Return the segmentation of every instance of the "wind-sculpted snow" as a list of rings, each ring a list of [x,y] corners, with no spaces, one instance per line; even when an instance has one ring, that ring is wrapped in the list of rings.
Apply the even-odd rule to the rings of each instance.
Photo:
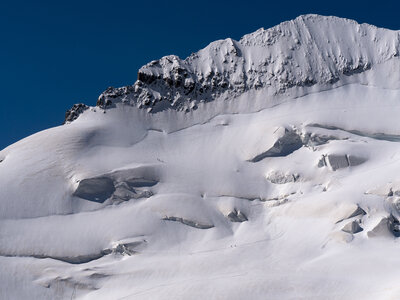
[[[338,223],[343,221],[344,220],[350,219],[354,217],[366,215],[366,213],[361,207],[357,205],[357,207],[353,212],[343,219],[342,219],[336,222]]]
[[[258,162],[268,157],[273,157],[286,156],[301,148],[303,145],[301,138],[296,132],[285,130],[285,133],[274,143],[273,147],[262,153],[256,156],[249,161],[254,162]]]
[[[99,107],[76,106],[69,114],[68,124],[37,133],[0,151],[0,299],[342,299],[396,299],[400,297],[398,283],[400,264],[398,259],[400,228],[400,132],[398,124],[400,91],[400,60],[398,56],[398,32],[386,30],[344,19],[307,15],[266,30],[259,30],[238,40],[216,41],[183,61],[173,56],[163,58],[140,69],[138,81],[132,86],[109,90],[100,97]]]
[[[342,231],[347,232],[345,233],[355,234],[360,232],[363,231],[363,228],[360,226],[359,221],[353,221],[345,225],[342,229]]]

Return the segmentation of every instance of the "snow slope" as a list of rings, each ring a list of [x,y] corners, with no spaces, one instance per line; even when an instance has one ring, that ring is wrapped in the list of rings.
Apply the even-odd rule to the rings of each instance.
[[[139,69],[138,81],[132,86],[108,90],[100,95],[97,107],[76,106],[66,125],[39,132],[0,151],[0,299],[396,299],[400,297],[398,256],[400,228],[400,178],[397,171],[400,158],[400,129],[398,125],[400,90],[399,32],[382,29],[340,18],[306,15],[267,30],[261,29],[236,41],[230,39],[215,42],[184,60],[171,55]]]

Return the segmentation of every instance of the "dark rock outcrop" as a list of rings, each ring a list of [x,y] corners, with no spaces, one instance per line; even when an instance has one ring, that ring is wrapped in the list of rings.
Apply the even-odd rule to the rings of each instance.
[[[71,122],[78,118],[80,114],[81,114],[90,107],[82,103],[77,103],[79,104],[74,104],[72,108],[66,111],[64,122],[64,124],[67,123]]]

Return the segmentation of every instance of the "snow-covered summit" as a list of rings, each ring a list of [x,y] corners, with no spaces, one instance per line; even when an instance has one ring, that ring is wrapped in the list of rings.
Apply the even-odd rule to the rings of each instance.
[[[262,28],[250,34],[243,36],[238,42],[230,38],[213,42],[205,48],[183,60],[173,54],[151,62],[139,69],[137,81],[133,85],[119,88],[110,88],[101,94],[97,106],[106,107],[118,101],[156,112],[170,108],[181,110],[196,109],[199,103],[206,102],[217,99],[232,99],[249,90],[269,89],[272,94],[282,93],[291,88],[335,83],[344,77],[363,72],[374,65],[379,64],[399,55],[399,32],[379,28],[366,24],[359,24],[352,20],[335,17],[330,17],[310,14],[300,16],[293,20],[285,22],[266,30]]]
[[[98,104],[106,109],[78,104],[66,115],[67,126],[58,126],[30,136],[0,151],[0,299],[230,299],[400,299],[400,265],[398,257],[400,238],[400,128],[398,124],[400,91],[399,33],[339,18],[306,15],[267,30],[261,29],[236,41],[229,39],[215,42],[184,60],[169,55],[140,69],[138,81],[132,86],[108,90],[101,95]]]

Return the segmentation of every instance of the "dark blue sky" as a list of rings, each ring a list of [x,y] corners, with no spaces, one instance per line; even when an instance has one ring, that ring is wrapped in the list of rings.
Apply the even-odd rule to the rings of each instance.
[[[351,18],[355,20],[393,29],[400,29],[399,4],[395,1],[314,1],[192,1],[73,1],[9,1],[0,4],[0,137],[0,149],[20,139],[38,131],[61,124],[66,110],[79,101],[94,106],[98,95],[109,86],[119,86],[131,84],[135,81],[138,68],[150,61],[169,54],[175,54],[183,58],[205,46],[212,41],[229,37],[236,39],[261,27],[267,28],[305,13],[314,13]]]

